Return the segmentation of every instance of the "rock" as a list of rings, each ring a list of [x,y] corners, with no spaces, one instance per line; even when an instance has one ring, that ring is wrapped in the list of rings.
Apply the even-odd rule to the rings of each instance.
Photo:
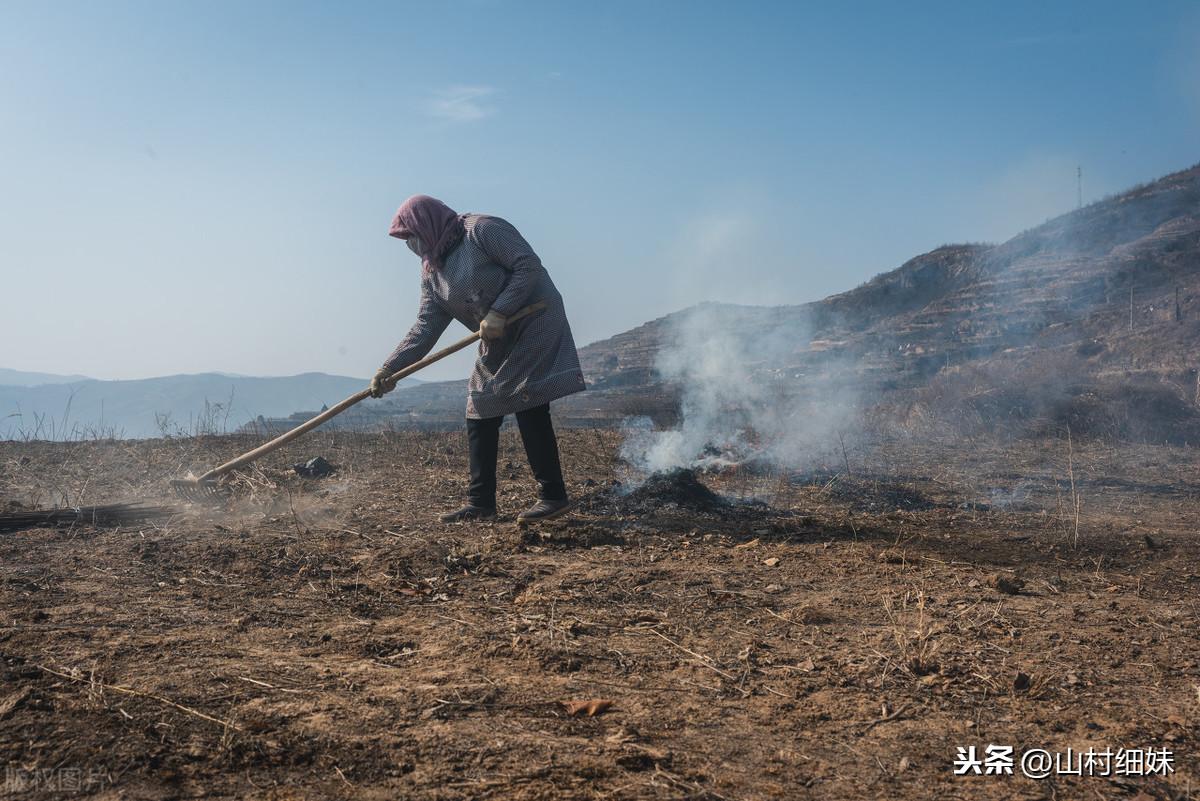
[[[796,610],[792,617],[794,621],[807,625],[820,625],[833,623],[837,620],[834,615],[827,611],[818,607],[806,605]]]
[[[317,456],[305,462],[296,464],[292,466],[293,471],[302,477],[309,478],[322,478],[332,474],[337,470],[337,467],[329,462],[321,456]]]
[[[998,573],[990,578],[988,582],[989,586],[1004,594],[1013,595],[1019,594],[1025,585],[1025,581],[1016,575],[1008,576]]]

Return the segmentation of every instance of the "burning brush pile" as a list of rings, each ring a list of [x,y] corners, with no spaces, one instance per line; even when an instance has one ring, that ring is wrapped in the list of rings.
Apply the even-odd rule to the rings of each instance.
[[[652,474],[642,483],[619,498],[621,509],[633,513],[649,513],[670,505],[678,509],[706,514],[720,514],[728,511],[731,505],[701,482],[693,469],[678,468]]]

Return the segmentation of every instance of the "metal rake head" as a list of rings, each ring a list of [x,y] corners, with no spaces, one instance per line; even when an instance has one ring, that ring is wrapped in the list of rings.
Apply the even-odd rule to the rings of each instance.
[[[216,502],[222,499],[226,493],[215,479],[206,479],[185,478],[172,480],[170,483],[172,488],[179,497],[185,500],[200,503],[209,503]]]

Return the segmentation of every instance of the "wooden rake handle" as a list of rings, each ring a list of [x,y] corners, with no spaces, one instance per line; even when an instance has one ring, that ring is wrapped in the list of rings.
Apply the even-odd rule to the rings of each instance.
[[[305,422],[270,441],[199,476],[197,481],[209,480],[250,463],[308,432],[370,396],[369,388],[356,393]],[[481,333],[477,331],[391,375],[386,381],[392,384],[466,347],[480,339]],[[520,310],[507,318],[507,323],[511,323],[542,310],[547,306],[543,300]]]

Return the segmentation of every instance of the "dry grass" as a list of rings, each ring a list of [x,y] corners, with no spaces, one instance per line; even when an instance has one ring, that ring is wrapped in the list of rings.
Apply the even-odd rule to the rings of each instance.
[[[1171,746],[1177,773],[1129,784],[1071,778],[1054,784],[1057,797],[1185,796],[1198,777],[1194,754],[1200,638],[1194,598],[1200,460],[1190,449],[1110,446],[1076,438],[946,450],[905,439],[855,446],[797,471],[706,475],[712,488],[771,502],[767,513],[717,515],[663,507],[632,515],[587,507],[566,522],[520,531],[511,520],[531,494],[518,440],[506,432],[500,456],[502,521],[476,526],[443,526],[434,515],[460,498],[465,467],[460,434],[319,435],[238,478],[230,504],[218,511],[196,508],[165,524],[128,529],[34,530],[0,540],[0,669],[13,701],[0,726],[0,762],[36,767],[83,765],[105,778],[92,792],[141,797],[594,799],[1040,797],[1049,785],[1015,777],[956,780],[950,770],[956,746],[996,742],[1052,748]],[[24,502],[64,487],[96,500],[166,497],[166,478],[220,462],[253,442],[204,437],[188,441],[0,445],[0,496]],[[603,490],[618,470],[612,432],[568,431],[561,438],[572,493]],[[304,482],[283,468],[319,452],[342,469],[331,479]],[[612,704],[592,716],[568,711],[601,700]]]

